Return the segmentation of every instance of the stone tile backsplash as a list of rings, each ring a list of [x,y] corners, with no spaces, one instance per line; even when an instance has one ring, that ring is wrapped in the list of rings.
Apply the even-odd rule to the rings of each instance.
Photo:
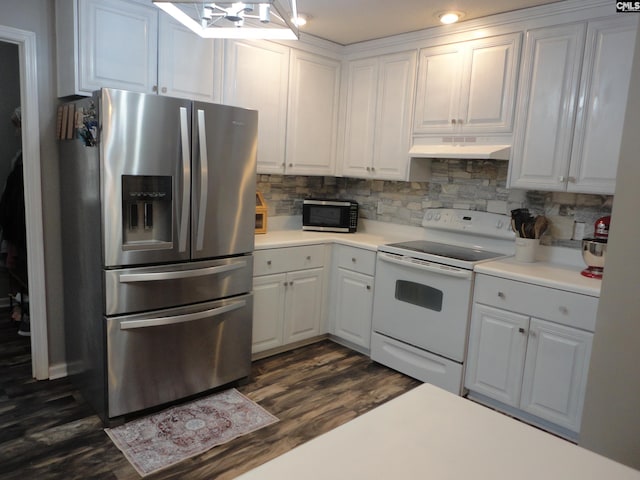
[[[533,215],[544,214],[551,220],[551,226],[541,243],[580,248],[580,242],[572,239],[574,222],[585,222],[585,237],[593,235],[593,224],[599,217],[610,214],[613,201],[613,196],[516,190],[506,188],[508,162],[496,160],[433,160],[432,165],[432,176],[430,182],[411,182],[372,180],[338,177],[267,175],[258,174],[256,187],[263,195],[268,206],[268,216],[301,215],[303,198],[311,197],[353,199],[359,203],[361,218],[406,225],[420,226],[425,209],[442,207],[484,211],[507,214],[514,208],[528,208]]]

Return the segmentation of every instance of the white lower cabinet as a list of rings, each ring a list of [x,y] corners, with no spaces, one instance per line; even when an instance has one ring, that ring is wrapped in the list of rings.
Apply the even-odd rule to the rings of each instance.
[[[330,330],[337,338],[349,342],[350,346],[360,347],[364,352],[368,352],[370,348],[371,327],[373,303],[373,290],[376,252],[354,247],[339,245],[333,245],[333,261],[331,303],[331,326]]]
[[[254,301],[252,351],[255,354],[312,338],[325,332],[323,318],[324,264],[325,248],[322,244],[305,247],[292,247],[261,250],[254,253],[254,279],[253,283]]]
[[[597,298],[478,274],[476,280],[465,381],[470,396],[567,437],[575,438],[579,432],[597,307]],[[551,320],[538,318],[543,314]]]

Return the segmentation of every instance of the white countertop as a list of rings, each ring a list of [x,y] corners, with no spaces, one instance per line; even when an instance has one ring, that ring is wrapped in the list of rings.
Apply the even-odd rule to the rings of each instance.
[[[407,393],[238,477],[242,480],[271,480],[294,479],[317,480],[348,480],[431,479],[466,480],[470,479],[493,480],[542,480],[593,479],[640,480],[640,472],[605,458],[545,432],[428,384],[423,384]]]
[[[599,297],[601,281],[584,277],[580,273],[585,267],[579,250],[556,247],[539,247],[538,261],[531,263],[521,263],[512,258],[491,261],[478,264],[475,268],[476,272],[592,296]],[[358,232],[350,234],[302,231],[299,217],[274,217],[270,222],[268,233],[255,235],[255,250],[306,245],[324,243],[336,243],[374,250],[381,244],[422,239],[426,236],[423,228],[372,221],[360,221]]]

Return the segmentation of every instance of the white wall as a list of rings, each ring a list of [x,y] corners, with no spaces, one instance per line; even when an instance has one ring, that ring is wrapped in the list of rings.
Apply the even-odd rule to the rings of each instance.
[[[635,56],[621,149],[621,153],[603,283],[594,340],[579,444],[606,456],[640,469],[640,192],[640,48],[640,33],[636,40]]]

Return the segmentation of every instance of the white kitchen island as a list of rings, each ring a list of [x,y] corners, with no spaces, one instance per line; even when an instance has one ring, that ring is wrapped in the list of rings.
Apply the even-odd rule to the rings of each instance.
[[[478,479],[495,480],[516,480],[542,479],[546,480],[591,479],[640,480],[640,472],[615,462],[492,410],[428,384],[424,384],[411,391],[238,477],[242,480],[277,480],[294,479],[317,480],[366,480],[413,479],[456,480]]]

